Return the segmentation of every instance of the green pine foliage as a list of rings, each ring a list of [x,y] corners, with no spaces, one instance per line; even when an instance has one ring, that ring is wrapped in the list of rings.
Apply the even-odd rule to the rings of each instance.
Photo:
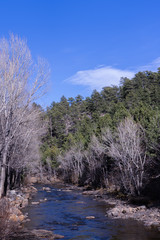
[[[74,148],[81,147],[82,155],[89,152],[91,147],[93,136],[97,138],[100,143],[102,143],[102,137],[104,129],[109,129],[114,134],[119,124],[127,118],[133,118],[135,123],[139,124],[145,133],[145,139],[147,151],[147,155],[155,161],[159,158],[160,126],[160,69],[156,72],[146,71],[137,73],[133,79],[123,78],[121,80],[120,86],[104,87],[101,92],[94,90],[91,96],[84,99],[79,95],[74,98],[70,97],[68,99],[63,96],[58,103],[53,102],[46,112],[46,117],[48,120],[48,134],[44,137],[42,147],[41,145],[42,161],[45,164],[47,158],[51,158],[52,166],[54,168],[58,166],[58,156],[61,155],[61,157]],[[111,159],[105,151],[99,158],[103,155],[105,156],[105,160],[100,168],[104,169],[106,176],[106,169],[110,169],[108,173],[109,175],[113,165],[114,170],[114,159]],[[84,168],[84,171],[88,171],[88,163],[84,156],[82,159]],[[107,168],[107,159],[112,163]],[[96,160],[97,162],[98,155],[96,155]]]

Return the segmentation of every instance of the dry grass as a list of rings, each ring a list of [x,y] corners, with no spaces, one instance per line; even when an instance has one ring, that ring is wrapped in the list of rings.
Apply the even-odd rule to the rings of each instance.
[[[10,210],[10,204],[9,199],[5,198],[1,198],[3,199],[0,199],[0,240],[6,240],[8,236],[15,232],[17,227],[17,224],[10,221],[9,222]]]

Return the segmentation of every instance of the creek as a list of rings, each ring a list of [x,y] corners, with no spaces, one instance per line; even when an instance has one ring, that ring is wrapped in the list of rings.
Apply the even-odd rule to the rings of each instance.
[[[77,190],[68,191],[64,186],[58,185],[49,186],[51,189],[50,193],[44,190],[42,185],[35,185],[38,190],[37,194],[31,199],[28,206],[24,210],[28,215],[30,221],[26,222],[25,225],[29,230],[38,229],[44,229],[52,231],[57,234],[64,235],[64,240],[160,240],[160,233],[155,230],[149,230],[144,227],[143,224],[134,220],[128,220],[110,219],[105,216],[107,206],[104,201],[96,200],[93,199],[93,196],[89,196],[83,195],[81,191]],[[32,202],[39,202],[40,200],[46,198],[47,200],[36,205],[33,205]],[[87,219],[88,216],[95,216],[91,219]]]

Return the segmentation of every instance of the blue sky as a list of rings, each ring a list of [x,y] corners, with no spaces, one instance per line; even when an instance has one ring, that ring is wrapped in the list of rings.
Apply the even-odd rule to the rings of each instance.
[[[136,71],[150,70],[155,71],[160,65],[160,13],[159,15],[160,4],[160,0],[75,0],[0,0],[0,38],[4,36],[8,37],[11,32],[27,39],[28,45],[34,58],[38,56],[46,58],[50,64],[51,70],[50,82],[48,94],[43,99],[44,106],[49,105],[54,101],[59,101],[61,96],[74,97],[79,94],[85,97],[90,95],[94,89],[101,90],[102,87],[119,84],[120,77],[126,76],[131,78]]]

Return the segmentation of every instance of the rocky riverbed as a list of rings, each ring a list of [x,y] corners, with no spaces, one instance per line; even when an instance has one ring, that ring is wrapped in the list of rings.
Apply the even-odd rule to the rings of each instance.
[[[64,188],[60,190],[64,191],[70,194],[70,192],[76,190],[82,193],[82,195],[90,196],[97,201],[101,201],[105,202],[106,206],[106,217],[109,219],[134,219],[138,221],[143,222],[146,227],[160,230],[160,209],[157,207],[148,207],[145,205],[136,206],[138,205],[129,204],[128,201],[123,201],[115,198],[110,195],[106,190],[102,189],[94,191],[92,190],[87,191],[83,191],[85,189],[74,186],[65,186],[64,184]],[[35,229],[29,230],[22,228],[24,222],[29,221],[27,214],[23,214],[23,209],[28,205],[28,201],[31,205],[35,206],[48,201],[49,200],[45,197],[36,201],[34,195],[36,196],[37,190],[34,186],[30,185],[31,186],[21,188],[20,190],[13,190],[8,192],[7,198],[4,198],[3,201],[9,201],[10,203],[9,221],[18,225],[17,230],[14,234],[12,232],[12,237],[7,239],[15,240],[22,239],[30,239],[34,240],[41,239],[51,239],[49,240],[63,238],[63,236],[58,234],[54,234],[53,231],[49,231],[44,229]],[[53,188],[52,190],[52,185],[43,186],[42,189],[47,194],[52,194]],[[95,219],[95,215],[90,215],[85,218],[89,220]],[[81,200],[76,202],[81,205]],[[35,199],[30,199],[33,197]]]
[[[28,207],[25,209],[31,221],[25,223],[25,227],[31,231],[34,229],[43,229],[54,232],[54,234],[59,234],[63,235],[65,240],[78,239],[88,240],[89,239],[103,240],[107,239],[128,240],[160,240],[160,233],[155,229],[147,229],[141,221],[136,221],[131,219],[121,219],[120,217],[106,216],[106,208],[108,213],[108,211],[114,209],[114,207],[118,206],[121,201],[110,197],[107,194],[103,189],[94,191],[85,191],[81,188],[73,186],[69,186],[62,184],[49,185],[45,186],[40,184],[36,186],[38,190],[37,194],[33,198],[29,203]],[[40,201],[46,198],[46,201]],[[37,204],[32,204],[33,202],[37,202]]]
[[[91,191],[84,191],[83,194],[86,195],[91,195],[95,197],[93,198],[100,199],[104,201],[105,201],[107,205],[106,216],[113,219],[135,219],[135,220],[143,222],[146,227],[151,228],[157,228],[160,232],[160,207],[148,207],[145,205],[139,205],[139,206],[131,204],[128,204],[128,201],[123,201],[109,196],[107,192],[102,189],[101,190]]]

